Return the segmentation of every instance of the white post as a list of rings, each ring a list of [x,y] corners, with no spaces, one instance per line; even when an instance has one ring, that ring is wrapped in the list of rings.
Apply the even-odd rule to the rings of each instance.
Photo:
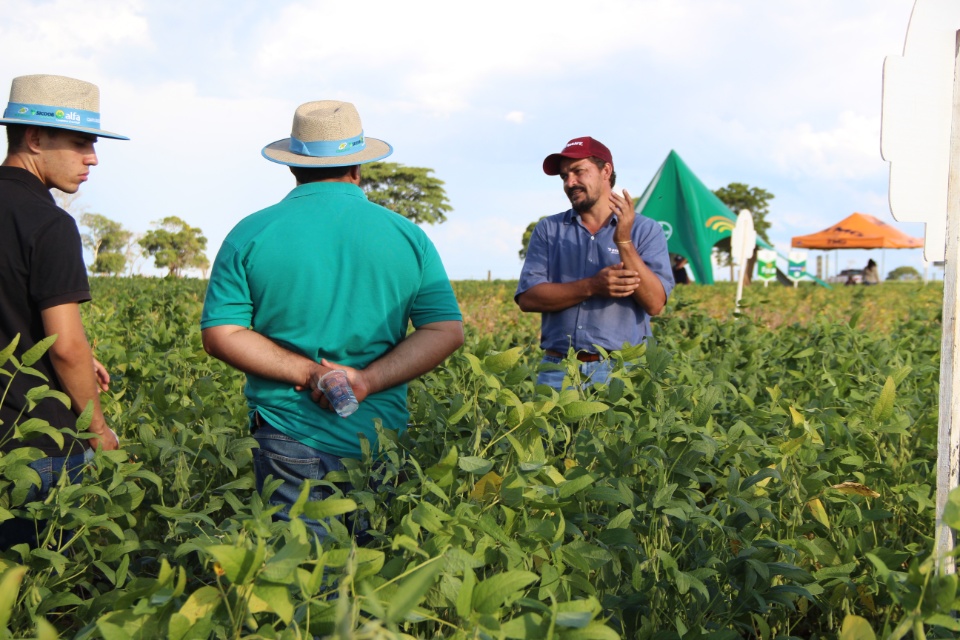
[[[943,573],[955,573],[955,561],[950,553],[955,545],[953,531],[941,521],[950,490],[957,486],[960,479],[960,383],[960,362],[956,355],[960,326],[957,321],[960,302],[958,295],[958,267],[960,263],[960,31],[958,31],[955,49],[952,122],[950,141],[950,155],[947,196],[946,237],[941,358],[940,397],[940,414],[938,440],[937,483],[937,550]]]

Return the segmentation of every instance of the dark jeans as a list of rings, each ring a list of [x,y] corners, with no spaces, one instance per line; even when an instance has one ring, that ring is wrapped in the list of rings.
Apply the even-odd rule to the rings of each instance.
[[[312,448],[281,432],[261,419],[258,425],[252,425],[252,433],[260,448],[254,451],[254,459],[257,491],[261,493],[267,476],[282,480],[283,484],[274,491],[270,498],[270,505],[283,505],[283,510],[275,515],[275,519],[289,521],[289,507],[298,499],[303,481],[322,481],[328,473],[345,469],[339,457]],[[311,482],[308,501],[320,501],[335,495],[335,490],[326,484]],[[301,517],[304,523],[314,531],[322,543],[330,534],[324,523]],[[359,515],[347,519],[348,528],[353,525],[355,535],[363,533],[366,528],[366,518]],[[338,483],[337,487],[345,494],[352,486],[348,483]]]
[[[592,362],[578,363],[583,389],[593,384],[606,384],[613,368],[611,359],[602,359]],[[537,379],[537,384],[545,384],[560,392],[563,388],[563,382],[566,371],[562,369],[548,370],[540,369]],[[563,362],[562,358],[544,354],[540,365],[547,364],[557,365]]]
[[[45,457],[28,464],[40,475],[41,487],[34,486],[29,490],[24,504],[45,499],[59,479],[62,473],[67,473],[71,484],[77,484],[87,461],[93,456],[93,451],[87,448],[84,453],[63,457]],[[31,547],[37,547],[37,535],[45,526],[45,521],[37,521],[31,518],[18,517],[0,523],[0,550],[6,550],[17,544],[26,543]]]

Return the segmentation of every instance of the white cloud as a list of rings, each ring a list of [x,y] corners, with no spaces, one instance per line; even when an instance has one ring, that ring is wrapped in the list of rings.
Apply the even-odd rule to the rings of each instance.
[[[46,2],[20,2],[6,3],[3,8],[4,17],[0,25],[0,41],[4,52],[18,52],[15,56],[2,56],[7,59],[0,67],[11,70],[13,76],[37,73],[51,73],[70,76],[100,73],[100,69],[121,48],[149,45],[149,26],[141,14],[142,2],[127,0],[108,0],[79,4],[73,0],[54,0]]]
[[[525,120],[525,116],[524,112],[520,111],[510,111],[505,117],[506,121],[518,124],[522,124]]]
[[[819,130],[806,121],[763,137],[770,144],[764,152],[775,161],[784,175],[804,175],[832,180],[853,180],[879,177],[889,171],[879,154],[879,140],[880,122],[879,117],[867,117],[848,111],[843,111],[832,128]]]

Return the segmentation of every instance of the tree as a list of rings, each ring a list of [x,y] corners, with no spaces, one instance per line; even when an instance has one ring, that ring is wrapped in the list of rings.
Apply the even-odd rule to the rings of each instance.
[[[124,249],[123,255],[126,261],[127,269],[127,276],[133,276],[135,271],[139,274],[138,264],[145,254],[145,250],[140,244],[143,234],[132,233],[129,238]]]
[[[139,243],[148,254],[154,257],[156,268],[168,268],[168,277],[180,277],[184,270],[196,268],[205,271],[209,266],[209,261],[204,253],[207,241],[200,229],[189,226],[186,222],[175,216],[169,216],[154,223],[158,228],[145,232]]]
[[[533,232],[538,223],[546,216],[544,216],[539,219],[530,223],[524,232],[522,239],[522,249],[518,252],[521,260],[525,259],[529,245],[530,240]]]
[[[92,260],[89,270],[94,273],[120,274],[126,266],[125,248],[133,234],[123,228],[121,224],[100,214],[90,213],[83,213],[80,217],[80,222],[89,232],[82,235],[83,245],[92,252]]]
[[[407,218],[416,224],[425,223],[443,223],[446,219],[445,213],[452,210],[444,190],[442,181],[431,175],[433,169],[417,167],[410,167],[395,163],[381,162],[374,162],[362,166],[360,186],[370,201],[385,207]]]
[[[886,280],[890,281],[903,280],[921,280],[921,273],[915,268],[911,266],[901,266],[894,269],[888,273]]]
[[[85,213],[87,209],[86,205],[78,201],[81,197],[81,192],[67,193],[55,188],[54,187],[51,192],[57,206],[66,211],[75,217],[79,214]]]
[[[771,242],[767,234],[771,223],[766,220],[766,216],[769,212],[769,202],[775,195],[761,188],[749,186],[745,184],[735,182],[712,192],[737,215],[743,209],[748,209],[753,217],[754,227],[758,237],[769,243]],[[730,265],[732,270],[731,239],[727,237],[715,244],[715,249],[718,253],[721,264]],[[752,273],[756,262],[756,250],[746,264],[746,283],[750,282]]]

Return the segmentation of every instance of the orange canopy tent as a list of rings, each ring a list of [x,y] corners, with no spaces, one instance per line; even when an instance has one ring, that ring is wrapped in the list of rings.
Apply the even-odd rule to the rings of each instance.
[[[842,249],[905,248],[923,248],[923,239],[909,236],[877,218],[866,214],[854,213],[838,223],[824,230],[809,235],[792,237],[791,247],[823,250]]]

